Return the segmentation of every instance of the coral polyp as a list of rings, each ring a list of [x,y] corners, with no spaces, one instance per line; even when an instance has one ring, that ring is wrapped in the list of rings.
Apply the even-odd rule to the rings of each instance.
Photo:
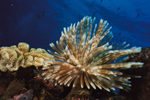
[[[28,44],[22,42],[18,44],[18,48],[16,45],[8,47],[1,47],[0,50],[0,69],[2,72],[6,72],[7,70],[12,71],[18,71],[19,67],[24,67],[24,68],[32,66],[41,67],[39,66],[44,67],[50,65],[49,61],[53,60],[52,55],[51,55],[43,49],[39,48],[38,49],[32,48],[30,49]]]
[[[132,83],[128,80],[132,77],[128,76],[123,76],[122,77],[123,73],[118,71],[119,69],[123,69],[136,68],[142,67],[143,63],[139,62],[125,62],[127,63],[119,62],[113,62],[116,60],[126,55],[133,53],[137,53],[141,51],[141,47],[133,47],[128,49],[126,48],[130,45],[125,43],[125,42],[120,45],[116,45],[114,44],[110,45],[110,41],[113,37],[113,35],[111,31],[110,32],[111,27],[108,28],[109,23],[108,22],[101,19],[97,27],[97,24],[94,25],[95,17],[93,20],[91,17],[85,16],[81,21],[76,24],[71,25],[70,27],[64,28],[64,30],[61,34],[59,41],[56,41],[56,46],[52,43],[51,42],[50,47],[56,52],[53,52],[49,50],[50,54],[54,57],[55,61],[51,61],[52,66],[48,66],[43,68],[44,72],[43,71],[43,76],[45,76],[45,79],[52,79],[56,80],[56,84],[61,84],[69,86],[73,83],[73,87],[76,87],[79,83],[81,88],[83,89],[85,85],[89,90],[91,86],[92,86],[95,90],[97,86],[100,89],[104,88],[106,91],[115,90],[114,86],[115,87],[126,90],[130,89],[130,83]]]

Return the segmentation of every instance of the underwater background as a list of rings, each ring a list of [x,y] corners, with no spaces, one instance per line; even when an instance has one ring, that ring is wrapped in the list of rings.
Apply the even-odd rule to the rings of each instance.
[[[85,16],[97,17],[95,23],[99,24],[98,23],[101,18],[108,21],[110,26],[112,26],[111,30],[114,35],[113,42],[120,44],[125,41],[133,46],[140,46],[144,48],[150,46],[150,0],[27,0],[29,1],[23,0],[1,0],[0,3],[0,46],[7,46],[16,45],[20,42],[24,42],[29,43],[31,47],[49,49],[49,43],[53,42],[54,44],[56,40],[58,40],[61,34],[61,31],[63,31],[63,27],[68,27],[71,23],[75,23],[80,20]]]
[[[126,61],[144,62],[145,64],[142,70],[134,70],[124,72],[130,74],[144,76],[144,78],[142,78],[138,81],[133,79],[133,88],[131,92],[127,93],[128,92],[123,92],[118,89],[110,93],[103,90],[101,93],[98,92],[102,90],[90,90],[91,95],[95,95],[91,98],[110,97],[116,95],[120,92],[121,95],[132,97],[138,90],[139,92],[137,93],[142,95],[141,98],[136,100],[148,100],[150,91],[150,74],[146,74],[150,72],[150,48],[145,47],[150,47],[150,0],[0,0],[0,47],[5,46],[9,46],[16,45],[20,42],[24,42],[30,45],[30,47],[35,48],[51,49],[49,43],[53,42],[55,44],[60,37],[64,27],[69,27],[72,23],[76,23],[86,16],[91,16],[92,18],[96,17],[95,23],[99,23],[100,19],[108,20],[109,26],[113,26],[111,30],[114,35],[113,39],[110,41],[120,44],[126,41],[131,47],[135,46],[145,48],[147,48],[143,50],[138,54],[129,55],[129,59]],[[35,67],[31,66],[30,68],[26,69],[21,68],[16,72],[9,73],[9,72],[5,73],[0,71],[0,92],[0,96],[3,94],[5,98],[5,93],[7,94],[7,89],[8,83],[12,81],[13,85],[9,85],[15,88],[14,84],[24,84],[33,83],[33,85],[27,87],[27,93],[32,94],[27,97],[33,97],[33,91],[34,89],[35,94],[41,96],[40,98],[46,97],[48,95],[44,92],[49,87],[53,89],[49,91],[55,94],[51,94],[53,95],[57,94],[55,100],[59,100],[67,95],[71,89],[71,87],[63,89],[64,87],[58,85],[56,89],[53,83],[49,85],[44,81],[39,76],[35,77]],[[23,86],[16,86],[20,87],[21,91],[25,91]],[[43,85],[48,86],[42,90],[41,87]],[[17,91],[19,90],[12,89],[11,92]],[[118,100],[130,100],[128,99],[115,99]],[[20,96],[26,96],[26,92]],[[11,98],[17,94],[17,93],[10,96]],[[29,87],[34,87],[31,91]],[[24,82],[19,83],[20,79]],[[2,83],[5,85],[7,82],[7,86],[3,86]],[[109,100],[107,99],[100,99],[103,100]],[[43,83],[41,85],[41,79]],[[16,100],[22,100],[21,98]],[[6,92],[3,93],[4,89]],[[88,97],[90,95],[87,93]],[[142,99],[145,97],[147,99]],[[88,98],[84,100],[89,100]],[[94,98],[90,100],[95,100]],[[15,81],[18,79],[19,81]],[[53,92],[54,88],[55,92]],[[42,95],[45,93],[46,95]],[[25,81],[28,80],[28,82]],[[41,99],[39,100],[45,100]],[[46,100],[50,99],[45,99]]]

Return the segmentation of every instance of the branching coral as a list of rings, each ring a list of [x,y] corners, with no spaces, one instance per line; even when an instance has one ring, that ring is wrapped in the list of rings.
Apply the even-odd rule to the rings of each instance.
[[[1,47],[0,50],[0,70],[4,72],[8,70],[11,71],[17,71],[20,66],[24,67],[28,67],[33,65],[37,67],[42,66],[44,67],[50,65],[49,61],[53,60],[52,56],[43,49],[40,48],[36,49],[33,48],[29,49],[29,45],[25,43],[20,43],[19,42],[18,47],[14,45],[15,46],[7,47]]]
[[[79,83],[82,89],[83,88],[85,84],[86,86],[89,90],[91,85],[96,90],[96,86],[100,89],[104,88],[106,91],[115,90],[114,86],[115,87],[126,90],[130,89],[130,80],[129,82],[130,77],[129,76],[123,77],[123,73],[116,70],[123,69],[125,69],[142,67],[143,63],[139,62],[132,62],[122,63],[120,62],[116,63],[112,62],[125,55],[127,55],[133,53],[137,53],[141,51],[141,47],[133,47],[129,49],[124,49],[129,46],[129,44],[125,45],[125,42],[119,46],[114,44],[110,45],[109,44],[109,43],[113,36],[112,32],[110,32],[111,27],[107,28],[109,24],[105,21],[101,19],[98,26],[96,25],[98,24],[93,25],[95,20],[90,17],[86,16],[81,21],[76,24],[74,24],[67,28],[68,29],[64,28],[64,30],[61,34],[59,41],[56,41],[56,46],[52,43],[50,44],[51,48],[56,52],[49,51],[54,57],[55,61],[51,61],[52,65],[53,66],[44,67],[45,73],[44,71],[43,76],[45,76],[45,79],[54,79],[56,80],[56,84],[58,83],[63,84],[69,86],[73,81],[73,87],[76,87]]]

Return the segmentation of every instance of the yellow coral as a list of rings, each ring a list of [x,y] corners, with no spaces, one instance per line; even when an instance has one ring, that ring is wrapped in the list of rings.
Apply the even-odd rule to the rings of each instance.
[[[0,50],[0,70],[4,72],[8,70],[11,71],[17,71],[20,66],[24,67],[28,67],[33,65],[37,67],[42,66],[44,67],[50,65],[49,61],[53,60],[52,56],[43,49],[39,48],[37,49],[31,48],[29,51],[29,45],[25,43],[20,43],[19,43],[17,48],[17,46],[5,47],[1,47]]]
[[[109,41],[111,40],[113,36],[112,32],[110,32],[111,27],[107,28],[108,24],[107,21],[105,21],[101,19],[99,23],[98,28],[96,23],[94,27],[93,26],[95,19],[96,18],[92,19],[91,17],[85,16],[81,21],[76,24],[71,25],[70,27],[64,28],[64,30],[61,34],[59,41],[56,41],[57,48],[53,43],[50,44],[51,48],[56,52],[49,51],[54,57],[55,61],[50,61],[53,65],[50,67],[44,67],[45,73],[44,71],[43,76],[45,76],[45,79],[54,79],[57,81],[56,84],[58,83],[63,84],[69,86],[73,81],[73,87],[77,87],[76,86],[79,82],[82,89],[83,88],[85,84],[89,90],[90,88],[90,84],[96,90],[96,86],[100,89],[104,88],[106,91],[115,90],[114,86],[121,89],[128,90],[130,85],[130,80],[129,82],[130,77],[122,77],[120,76],[124,73],[116,71],[116,69],[124,69],[142,67],[143,63],[139,62],[134,62],[122,63],[120,62],[116,63],[112,62],[125,55],[133,53],[137,53],[141,51],[141,47],[133,47],[129,49],[124,49],[129,46],[129,44],[125,45],[125,42],[119,46],[115,45],[116,44],[109,45]]]

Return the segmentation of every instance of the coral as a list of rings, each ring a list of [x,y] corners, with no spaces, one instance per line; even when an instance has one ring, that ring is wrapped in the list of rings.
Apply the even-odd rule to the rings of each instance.
[[[110,32],[111,27],[107,28],[109,24],[105,21],[101,19],[98,26],[96,23],[94,27],[95,17],[93,20],[91,17],[85,16],[81,21],[76,24],[74,24],[69,27],[63,31],[59,40],[60,41],[56,41],[56,47],[52,42],[50,45],[54,52],[49,50],[49,53],[44,50],[40,48],[36,49],[34,48],[30,48],[28,44],[24,43],[19,43],[18,46],[4,47],[0,47],[0,90],[1,88],[0,94],[1,98],[12,98],[20,100],[30,97],[37,100],[61,99],[63,98],[66,100],[88,100],[95,99],[100,97],[105,97],[103,100],[111,99],[112,100],[116,99],[120,100],[120,99],[124,100],[129,97],[121,96],[108,96],[107,99],[105,93],[111,94],[114,92],[106,92],[111,90],[115,90],[114,86],[115,87],[128,91],[130,88],[132,80],[130,81],[131,77],[135,77],[133,79],[140,78],[142,75],[142,79],[136,79],[143,82],[143,75],[139,74],[142,71],[144,74],[146,72],[141,69],[145,68],[149,69],[149,49],[147,49],[141,53],[141,47],[137,47],[127,48],[130,44],[123,43],[120,45],[113,43],[112,45],[110,41],[113,37],[111,30]],[[145,85],[135,81],[133,88],[130,93],[131,93],[133,89],[138,87],[143,91],[146,89],[149,91],[149,78],[149,73],[145,80]],[[130,55],[122,61],[118,62],[118,59],[123,57],[126,55]],[[125,69],[130,69],[134,71],[125,75]],[[141,98],[147,98],[149,93],[148,91],[146,97],[144,97],[145,92],[144,92],[138,92],[142,94]],[[6,90],[6,88],[8,81],[13,81]],[[24,90],[28,90],[33,89],[32,91],[27,91],[27,94],[21,94],[25,92]],[[91,96],[93,93],[97,91],[97,96]],[[139,70],[142,70],[133,75],[133,72]],[[73,84],[73,88],[69,87],[71,84]],[[89,91],[91,86],[94,88]],[[66,84],[67,87],[61,86]],[[143,65],[141,62],[144,62],[144,68]],[[141,68],[139,69],[133,69],[135,68]],[[103,88],[105,90],[99,90]],[[100,89],[93,90],[97,88]],[[20,81],[13,80],[15,79]],[[34,94],[32,93],[34,90]],[[101,94],[98,93],[100,91]]]
[[[63,91],[63,86],[58,85],[56,86],[55,86],[53,81],[50,81],[44,80],[42,76],[38,75],[34,77],[33,84],[31,86],[33,89],[35,86],[36,90],[37,91],[41,91],[40,96],[38,93],[38,97],[39,95],[40,97],[39,96],[40,100],[45,100],[47,98],[51,99],[55,99],[59,97],[59,96]]]
[[[6,70],[13,71],[17,71],[20,66],[24,67],[28,67],[33,65],[37,67],[42,66],[44,67],[50,65],[49,61],[53,60],[52,56],[43,49],[39,48],[38,49],[32,48],[30,49],[28,44],[24,43],[20,43],[19,42],[18,47],[14,45],[15,46],[7,47],[1,47],[0,50],[0,70],[3,72],[8,71]]]
[[[134,70],[132,69],[127,71],[127,70],[122,71],[127,74],[138,75],[143,76],[139,79],[131,79],[132,83],[132,91],[131,89],[130,93],[127,93],[123,91],[120,91],[120,95],[121,93],[126,95],[130,97],[132,97],[133,100],[150,100],[150,47],[146,47],[148,48],[142,49],[140,53],[132,54],[128,55],[124,60],[124,62],[134,61],[135,62],[143,62],[144,64],[142,68]]]
[[[3,94],[3,95],[1,98],[0,96],[0,100],[10,100],[8,99],[13,98],[14,95],[20,94],[20,92],[24,91],[24,87],[22,83],[18,80],[13,80],[13,82],[12,80]]]
[[[115,96],[113,97],[106,98],[104,99],[100,99],[103,100],[133,100],[124,96]]]
[[[55,61],[51,61],[52,65],[53,66],[48,66],[43,68],[43,70],[45,70],[42,75],[45,76],[45,79],[52,79],[56,80],[55,86],[58,83],[62,85],[63,84],[68,86],[72,83],[73,83],[73,87],[78,87],[78,83],[81,88],[84,88],[84,83],[89,90],[90,88],[90,84],[95,90],[97,86],[100,89],[104,88],[106,91],[115,90],[114,86],[115,87],[126,90],[130,89],[130,83],[129,79],[132,77],[128,76],[123,76],[122,77],[123,73],[118,71],[120,69],[124,69],[137,68],[142,67],[143,63],[139,62],[128,62],[124,63],[120,62],[113,62],[119,58],[132,53],[137,53],[141,51],[141,47],[133,47],[129,49],[125,48],[129,46],[129,44],[125,45],[125,42],[118,46],[118,45],[114,44],[110,45],[109,43],[113,36],[112,32],[110,32],[111,27],[107,28],[108,24],[107,21],[105,21],[101,19],[99,23],[98,28],[96,23],[94,27],[93,26],[95,19],[96,18],[92,19],[91,17],[85,16],[81,21],[76,24],[74,24],[67,28],[68,29],[64,28],[64,30],[61,34],[59,41],[56,41],[56,46],[52,43],[50,44],[51,48],[55,51],[53,54],[53,52],[49,50],[50,54],[54,56]],[[134,76],[138,78],[140,76]]]
[[[79,90],[71,92],[70,93],[65,99],[66,100],[91,100],[89,98],[90,96],[90,92],[86,90]]]

